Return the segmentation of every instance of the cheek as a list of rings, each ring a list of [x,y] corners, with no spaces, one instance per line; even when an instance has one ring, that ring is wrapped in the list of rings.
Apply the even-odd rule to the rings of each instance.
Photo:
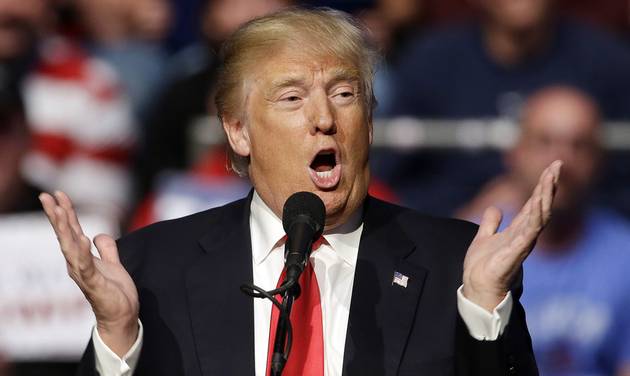
[[[357,114],[353,114],[340,121],[340,124],[351,124],[347,127],[340,127],[337,137],[338,142],[343,145],[348,145],[348,149],[347,151],[352,159],[362,159],[366,156],[371,143],[371,139],[370,128],[366,121],[364,116]]]
[[[252,148],[252,164],[268,170],[273,169],[277,172],[284,165],[289,156],[293,155],[290,142],[289,142],[281,135],[273,136],[273,134],[265,134],[253,139]]]
[[[367,163],[370,145],[368,135],[362,132],[356,139],[356,141],[350,151],[352,153],[353,159],[355,159],[359,167]]]
[[[581,161],[583,162],[568,165],[566,169],[566,173],[563,169],[563,173],[571,177],[572,182],[582,186],[587,186],[593,183],[593,181],[597,172],[596,169],[596,163],[592,160],[585,160]]]
[[[295,128],[285,127],[279,125],[276,127],[261,127],[251,136],[252,146],[252,164],[267,171],[271,170],[275,173],[284,174],[283,171],[295,171],[298,166],[304,164],[304,151],[308,150],[304,145],[306,138],[302,132]]]

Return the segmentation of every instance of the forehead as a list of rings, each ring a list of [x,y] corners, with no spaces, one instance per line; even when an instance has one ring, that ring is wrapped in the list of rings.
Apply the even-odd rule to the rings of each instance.
[[[571,136],[591,135],[597,131],[599,122],[597,112],[593,104],[578,96],[556,94],[558,95],[552,95],[544,96],[530,104],[527,110],[526,119],[524,126],[525,130],[531,133],[539,134]]]
[[[325,81],[332,80],[360,80],[360,70],[350,62],[336,56],[298,51],[291,49],[283,49],[281,52],[272,54],[263,64],[256,64],[253,68],[252,75],[255,82],[261,85],[271,87],[284,86],[292,84],[307,84],[317,77],[321,78]]]

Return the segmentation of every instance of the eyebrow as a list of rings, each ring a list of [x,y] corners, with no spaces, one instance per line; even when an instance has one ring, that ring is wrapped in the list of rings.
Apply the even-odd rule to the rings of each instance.
[[[280,89],[288,87],[297,86],[305,86],[305,78],[301,76],[297,75],[297,76],[287,76],[279,78],[280,79],[273,80],[270,86],[270,92],[274,92]]]
[[[328,83],[328,87],[332,86],[340,82],[346,81],[355,83],[356,82],[360,82],[360,76],[355,69],[341,68],[341,67],[333,70],[332,75],[332,79]]]
[[[306,86],[306,79],[302,74],[294,75],[289,74],[289,75],[282,77],[272,81],[268,93],[274,93],[284,88],[291,87],[302,87]],[[327,82],[327,89],[336,84],[343,81],[356,82],[360,81],[358,73],[354,69],[340,68],[336,68],[329,74],[333,77]]]

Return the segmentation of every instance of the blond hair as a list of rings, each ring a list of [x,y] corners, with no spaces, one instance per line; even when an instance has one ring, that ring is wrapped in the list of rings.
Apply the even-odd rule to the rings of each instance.
[[[294,47],[311,57],[334,57],[355,69],[360,81],[360,91],[367,117],[371,120],[372,110],[376,104],[373,92],[373,79],[379,57],[376,49],[370,41],[367,30],[352,17],[343,12],[327,8],[306,9],[300,8],[291,8],[253,20],[240,27],[224,44],[221,52],[222,66],[218,74],[215,102],[219,119],[222,123],[225,116],[244,117],[245,97],[244,83],[248,72],[267,57],[287,47]],[[246,176],[249,159],[238,155],[230,147],[229,151],[232,170],[242,176]]]

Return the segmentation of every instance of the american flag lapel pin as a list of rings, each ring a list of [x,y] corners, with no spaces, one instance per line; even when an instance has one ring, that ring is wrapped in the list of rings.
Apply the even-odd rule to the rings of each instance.
[[[392,285],[396,284],[404,288],[406,288],[408,283],[409,277],[397,271],[395,271],[393,278]]]

